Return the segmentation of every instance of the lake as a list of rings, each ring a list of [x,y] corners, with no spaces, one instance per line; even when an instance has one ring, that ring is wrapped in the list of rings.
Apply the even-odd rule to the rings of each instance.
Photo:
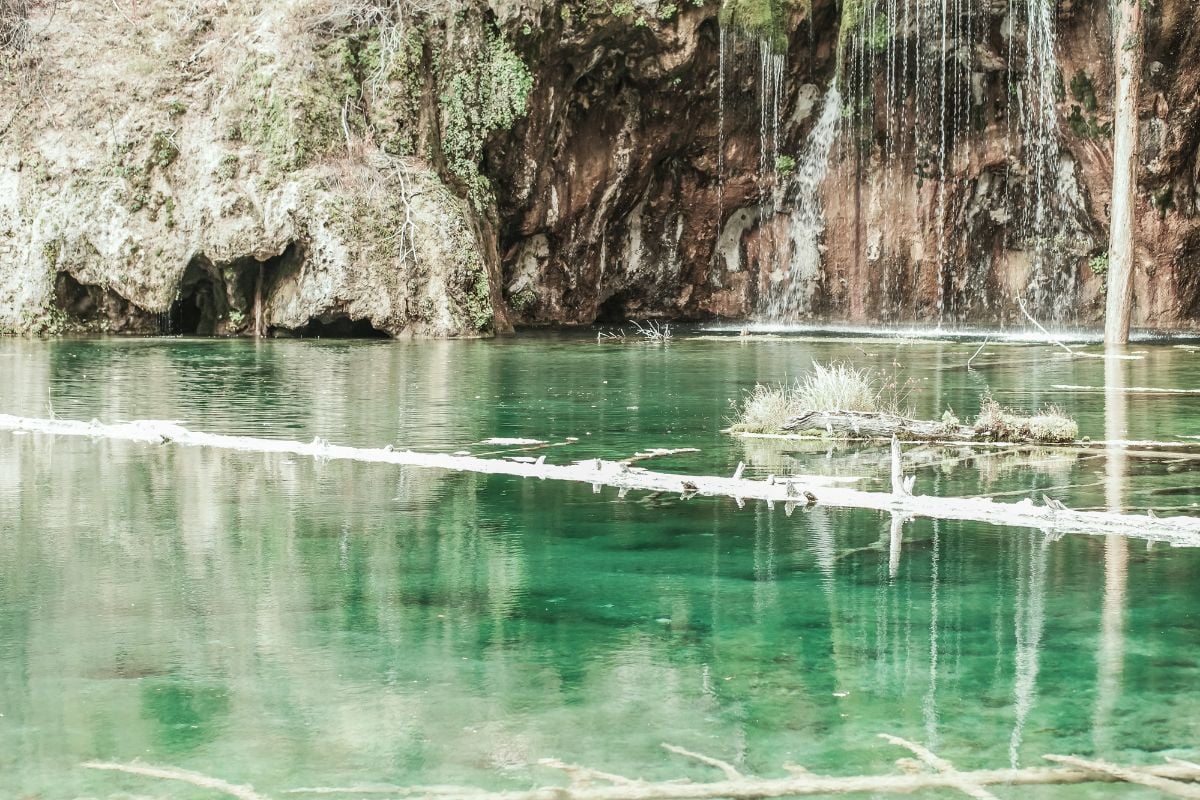
[[[886,732],[926,744],[962,769],[1043,765],[1043,753],[1072,753],[1137,764],[1200,755],[1200,551],[1113,537],[1052,537],[1035,530],[923,519],[906,522],[898,561],[889,562],[889,514],[820,508],[788,514],[758,503],[629,492],[520,478],[0,431],[0,797],[215,797],[199,788],[80,767],[87,760],[142,761],[202,772],[277,795],[298,787],[445,784],[520,789],[561,780],[541,759],[554,758],[632,777],[713,779],[720,773],[664,751],[665,742],[727,760],[748,774],[783,776],[786,762],[835,775],[890,772],[907,752],[877,737]],[[84,420],[171,419],[205,432],[492,455],[544,455],[552,462],[625,457],[649,447],[700,449],[641,463],[652,469],[728,476],[743,461],[749,478],[794,472],[853,476],[867,490],[889,486],[887,448],[732,437],[724,433],[734,402],[757,382],[789,381],[817,362],[843,359],[874,368],[920,416],[973,415],[985,390],[1015,409],[1059,404],[1091,439],[1172,440],[1177,458],[1155,457],[1148,447],[1003,451],[907,449],[918,494],[1054,497],[1073,507],[1198,514],[1200,403],[1200,351],[1168,343],[1137,343],[1137,360],[1074,359],[1048,343],[992,342],[972,360],[980,342],[820,336],[740,337],[680,328],[671,343],[597,342],[593,333],[528,334],[491,341],[0,339],[0,413]],[[1096,785],[1019,789],[1039,797],[1138,797],[1143,789]],[[545,440],[547,448],[484,443],[493,436]]]

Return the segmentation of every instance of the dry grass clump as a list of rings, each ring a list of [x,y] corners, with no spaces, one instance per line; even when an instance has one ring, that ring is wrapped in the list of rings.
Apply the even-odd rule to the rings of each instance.
[[[812,411],[877,412],[895,413],[900,401],[896,396],[885,397],[890,387],[869,368],[855,368],[843,362],[834,362],[824,366],[814,362],[812,371],[791,384],[766,385],[758,384],[747,394],[736,408],[732,429],[739,432],[754,433],[773,433],[782,431],[784,423],[793,417]]]
[[[758,384],[743,398],[740,408],[736,408],[736,414],[731,429],[738,432],[753,433],[776,433],[781,431],[784,423],[791,418],[800,415],[805,410],[799,403],[795,385],[789,386],[782,384],[772,386]]]
[[[881,378],[869,368],[858,369],[840,361],[826,365],[813,363],[813,370],[793,383],[770,386],[758,384],[736,405],[731,431],[743,433],[781,433],[790,420],[812,412],[823,413],[854,412],[908,418],[912,411],[900,408],[908,387]],[[988,392],[981,399],[981,410],[974,422],[965,429],[950,411],[943,416],[937,434],[984,441],[1031,442],[1050,444],[1071,443],[1079,437],[1078,424],[1057,407],[1051,405],[1028,417],[1000,405]],[[914,430],[922,436],[931,436],[930,423],[905,419],[896,421],[900,438],[912,438]]]
[[[639,341],[663,344],[671,342],[674,336],[669,323],[660,323],[650,319],[646,323],[631,322],[637,335],[642,338],[636,339],[629,337],[633,341]],[[597,335],[597,343],[612,342],[623,342],[627,340],[626,333],[622,327],[614,331],[600,331]]]
[[[859,411],[864,412],[881,411],[881,385],[870,369],[856,369],[843,362],[835,362],[825,366],[813,362],[813,371],[796,382],[797,399],[807,410],[837,411]]]
[[[1047,406],[1033,416],[1023,416],[1000,405],[988,392],[981,398],[981,410],[973,426],[979,437],[999,441],[1033,441],[1049,443],[1069,443],[1077,440],[1079,432],[1077,422],[1070,418],[1058,406]]]

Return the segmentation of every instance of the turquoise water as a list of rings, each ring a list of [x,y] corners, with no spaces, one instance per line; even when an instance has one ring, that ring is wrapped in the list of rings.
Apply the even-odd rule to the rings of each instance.
[[[908,522],[896,570],[889,569],[887,516],[821,509],[789,516],[761,505],[593,490],[586,486],[266,455],[0,433],[0,797],[215,796],[183,785],[80,768],[87,759],[145,762],[201,771],[276,795],[295,787],[387,783],[522,788],[557,780],[538,760],[550,757],[643,778],[718,777],[660,749],[665,741],[732,761],[746,772],[780,776],[787,761],[829,774],[886,773],[904,752],[876,738],[885,731],[928,744],[963,768],[1039,765],[1042,753],[1068,752],[1142,764],[1200,756],[1200,552],[1097,537],[1048,538],[1036,531],[924,520]],[[1065,358],[1048,345],[991,345],[963,370],[979,343],[793,338],[770,341],[691,339],[686,333],[667,346],[597,343],[587,336],[527,336],[491,342],[0,340],[0,413],[84,419],[176,419],[196,430],[482,454],[515,449],[480,443],[492,435],[549,440],[548,461],[625,456],[645,447],[699,447],[701,452],[648,462],[652,468],[727,474],[742,460],[752,476],[787,471],[854,474],[864,487],[885,486],[887,461],[874,449],[733,439],[719,433],[744,389],[799,374],[815,359],[848,358],[896,377],[918,414],[973,414],[983,389],[1017,408],[1060,403],[1092,438],[1169,439],[1200,435],[1200,395],[1129,394],[1105,416],[1105,362]],[[911,453],[919,493],[1053,495],[1074,506],[1186,513],[1200,500],[1199,461],[1098,453]],[[1167,345],[1139,345],[1142,358],[1120,364],[1115,379],[1127,387],[1200,389],[1200,353]],[[1020,789],[1044,797],[1137,796],[1127,786]]]

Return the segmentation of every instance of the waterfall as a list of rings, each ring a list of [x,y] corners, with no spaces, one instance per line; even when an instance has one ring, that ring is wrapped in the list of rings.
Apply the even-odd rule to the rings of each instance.
[[[1059,71],[1054,48],[1055,36],[1054,10],[1048,0],[1027,0],[1026,41],[1026,70],[1020,90],[1023,96],[1021,129],[1024,133],[1023,150],[1026,171],[1023,222],[1033,239],[1032,247],[1033,263],[1027,292],[1034,307],[1051,313],[1057,318],[1062,307],[1056,299],[1069,293],[1074,283],[1074,271],[1064,275],[1059,269],[1055,255],[1064,231],[1062,208],[1052,204],[1052,198],[1058,198],[1060,155],[1059,151],[1055,86]]]
[[[818,198],[842,107],[859,154],[855,163],[883,172],[884,181],[866,181],[861,174],[852,188],[869,194],[862,207],[865,236],[855,233],[854,258],[883,264],[911,253],[908,242],[890,241],[879,230],[878,209],[888,209],[897,176],[914,175],[920,191],[918,216],[927,232],[924,260],[914,265],[932,284],[921,295],[938,323],[958,321],[972,309],[975,270],[990,269],[991,252],[969,237],[964,223],[975,219],[974,203],[990,203],[1004,250],[1019,249],[1029,254],[1030,275],[1022,293],[1041,317],[1062,322],[1073,306],[1078,257],[1089,249],[1084,205],[1071,159],[1060,150],[1057,106],[1062,83],[1055,51],[1055,10],[1052,0],[1008,0],[981,7],[970,0],[863,0],[842,5],[835,74],[820,117],[798,155],[794,177],[781,176],[777,167],[788,131],[779,129],[787,69],[777,45],[761,37],[758,69],[760,238],[758,316],[782,323],[812,312],[822,266],[820,239],[825,230]],[[989,169],[973,175],[973,130],[998,123],[1006,157],[1002,176]],[[987,53],[1006,58],[1004,72],[980,63]],[[988,200],[988,186],[997,186],[997,200]],[[724,89],[724,35],[722,31],[722,94]],[[981,308],[999,298],[982,296]]]
[[[757,51],[755,99],[758,107],[758,154],[755,184],[757,191],[757,209],[734,209],[733,219],[743,219],[746,213],[751,214],[741,232],[755,226],[769,236],[788,190],[786,175],[792,168],[782,149],[784,129],[784,94],[786,83],[787,55],[770,29],[760,30],[741,27],[732,15],[727,20],[723,13],[719,29],[717,79],[718,106],[717,137],[717,230],[720,243],[727,223],[724,190],[726,163],[726,119],[729,102],[727,87],[731,79],[737,86],[739,72],[751,64],[740,64],[739,53]],[[776,271],[782,256],[777,247],[770,245],[762,248],[763,260],[759,267],[764,274]],[[740,248],[740,234],[736,232],[737,240],[731,244],[734,251]],[[718,247],[713,259],[719,259],[727,248]],[[736,97],[731,108],[737,109],[739,104]],[[734,263],[740,263],[740,256],[732,259]]]
[[[761,315],[770,320],[788,320],[810,311],[821,266],[820,238],[824,230],[824,218],[820,202],[820,187],[828,171],[830,150],[839,130],[842,108],[842,98],[836,83],[827,91],[819,118],[811,130],[786,191],[793,207],[787,226],[786,274],[777,269],[769,274],[769,287],[760,298],[759,309]]]
[[[776,209],[778,193],[774,191],[778,184],[777,177],[778,158],[780,154],[780,113],[786,56],[775,52],[770,38],[760,37],[758,43],[760,54],[759,77],[759,101],[760,117],[759,126],[760,152],[758,181],[763,218],[767,218]],[[768,205],[767,194],[769,188],[772,192],[771,201]]]

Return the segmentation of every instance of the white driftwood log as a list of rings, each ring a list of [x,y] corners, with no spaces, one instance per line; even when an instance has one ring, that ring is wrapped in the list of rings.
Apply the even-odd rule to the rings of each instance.
[[[857,794],[904,794],[940,788],[961,790],[965,787],[1075,784],[1100,782],[1123,783],[1136,777],[1136,783],[1148,786],[1147,779],[1159,778],[1173,787],[1190,785],[1182,782],[1200,780],[1200,769],[1178,764],[1123,769],[1112,765],[1099,765],[1088,762],[1086,767],[1004,769],[838,777],[814,775],[797,770],[787,778],[760,778],[744,776],[711,782],[680,781],[648,782],[562,765],[569,774],[578,769],[571,786],[549,786],[525,790],[491,792],[469,787],[441,786],[388,786],[310,787],[284,791],[289,795],[382,795],[436,798],[440,800],[570,800],[755,800],[762,798]],[[88,762],[84,767],[121,771],[143,776],[180,781],[226,793],[240,800],[269,800],[266,796],[224,781],[173,768]],[[593,780],[611,780],[611,785],[593,785]]]
[[[1184,546],[1200,546],[1200,517],[1159,517],[1075,510],[1035,504],[1030,498],[1013,504],[972,497],[939,497],[862,491],[838,485],[846,480],[827,476],[793,476],[760,480],[653,472],[618,462],[595,459],[567,465],[529,463],[455,455],[333,445],[318,438],[308,442],[215,434],[193,431],[170,421],[146,420],[114,424],[0,415],[0,429],[57,435],[95,437],[145,443],[203,447],[239,451],[288,454],[330,460],[346,460],[573,482],[629,490],[643,490],[679,493],[685,496],[717,496],[784,504],[786,512],[815,503],[829,507],[870,509],[909,516],[970,521],[1040,529],[1053,533],[1114,534]]]

